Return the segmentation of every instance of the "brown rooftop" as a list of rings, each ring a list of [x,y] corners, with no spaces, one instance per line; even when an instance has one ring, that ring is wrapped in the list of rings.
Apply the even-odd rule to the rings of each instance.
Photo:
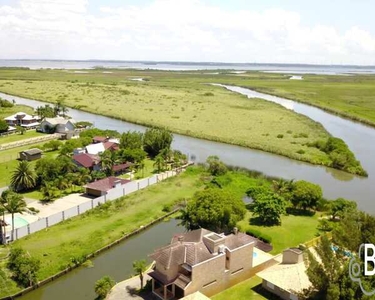
[[[131,181],[129,180],[119,178],[112,176],[105,178],[85,185],[85,187],[90,189],[105,192],[113,188],[114,187],[116,182],[119,181],[122,185],[127,183]]]
[[[175,235],[172,239],[171,244],[156,250],[150,257],[168,269],[173,265],[179,265],[186,264],[190,266],[193,266],[209,259],[217,255],[217,253],[212,253],[204,241],[204,237],[209,239],[214,235],[218,236],[216,240],[223,238],[223,246],[226,246],[230,251],[250,243],[255,242],[254,238],[242,233],[232,234],[226,236],[217,234],[205,229],[198,229],[179,235]]]

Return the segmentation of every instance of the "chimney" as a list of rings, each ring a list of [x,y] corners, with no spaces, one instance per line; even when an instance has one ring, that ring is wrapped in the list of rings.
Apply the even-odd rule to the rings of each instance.
[[[233,230],[234,235],[237,235],[238,233],[238,228],[236,227],[234,227]]]
[[[181,243],[183,243],[184,239],[184,237],[185,236],[182,235],[178,236],[178,241]]]
[[[282,260],[282,264],[294,264],[303,262],[303,251],[297,248],[290,248],[283,251]]]

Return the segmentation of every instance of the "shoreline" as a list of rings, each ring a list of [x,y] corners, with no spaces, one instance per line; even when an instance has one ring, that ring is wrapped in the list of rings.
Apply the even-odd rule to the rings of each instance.
[[[277,149],[270,149],[266,150],[259,147],[247,145],[246,143],[235,143],[225,139],[215,136],[211,136],[196,134],[193,133],[188,130],[181,131],[172,129],[164,126],[156,126],[152,124],[148,124],[147,122],[140,122],[136,120],[127,119],[110,115],[109,114],[101,113],[84,108],[77,108],[67,105],[67,107],[80,111],[87,112],[92,114],[99,115],[134,124],[139,125],[150,128],[165,128],[169,130],[173,133],[186,136],[204,140],[222,143],[247,148],[259,151],[265,152],[284,157],[298,161],[304,162],[314,166],[320,166],[344,172],[360,178],[367,178],[368,176],[358,174],[349,172],[344,170],[335,168],[331,166],[323,164],[314,163],[307,159],[300,157],[296,154],[292,155],[284,152]],[[52,104],[57,103],[52,101],[33,98],[25,95],[19,94],[11,94],[4,92],[0,87],[0,92],[9,96],[14,96],[23,98]],[[246,88],[251,88],[249,87],[234,85],[236,86]],[[327,132],[330,137],[331,135]],[[364,170],[366,173],[368,171]],[[260,100],[267,101],[262,99]]]
[[[375,121],[372,121],[351,115],[332,108],[321,106],[317,104],[311,103],[308,101],[295,98],[288,98],[280,94],[274,92],[266,91],[262,88],[250,86],[237,85],[233,85],[239,87],[253,90],[257,92],[267,94],[269,95],[278,97],[304,104],[317,108],[329,113],[343,118],[356,123],[367,126],[371,128],[375,128]]]
[[[111,248],[128,239],[138,234],[156,224],[171,216],[179,211],[179,208],[178,208],[170,212],[145,225],[143,225],[137,229],[132,231],[131,232],[112,242],[87,255],[86,260],[87,261],[92,258]],[[15,294],[6,296],[0,299],[1,300],[12,300],[20,297],[49,283],[82,266],[82,264],[71,266],[59,272],[40,281],[36,284],[32,286],[26,288],[22,290]]]

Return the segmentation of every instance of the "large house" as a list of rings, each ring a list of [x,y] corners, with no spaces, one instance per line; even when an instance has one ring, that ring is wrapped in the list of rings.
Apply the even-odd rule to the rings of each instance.
[[[282,255],[282,259],[279,264],[273,266],[256,274],[262,279],[262,287],[268,291],[276,295],[282,299],[289,300],[299,300],[298,294],[309,288],[312,285],[306,273],[306,266],[304,262],[303,253],[299,248],[291,248],[290,249],[284,250]]]
[[[40,131],[47,133],[53,132],[60,133],[65,133],[73,132],[75,129],[75,121],[72,119],[66,119],[62,117],[56,117],[54,118],[44,118],[41,123],[40,126]]]
[[[26,128],[35,128],[39,125],[38,118],[39,117],[35,116],[29,115],[23,112],[17,112],[17,113],[11,116],[4,118],[4,119],[10,127],[19,126]]]
[[[252,270],[253,266],[253,248],[257,240],[247,235],[239,232],[236,228],[233,234],[226,235],[222,234],[218,234],[205,229],[199,229],[174,236],[170,244],[155,251],[150,257],[156,262],[154,271],[149,274],[152,278],[152,290],[153,294],[164,300],[171,299],[179,299],[198,291],[208,296],[215,294],[248,277]]]

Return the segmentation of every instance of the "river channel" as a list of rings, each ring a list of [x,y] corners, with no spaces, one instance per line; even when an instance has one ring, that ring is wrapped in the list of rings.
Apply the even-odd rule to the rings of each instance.
[[[253,91],[249,89],[231,86],[222,86],[231,90],[248,96],[261,98],[278,103],[299,113],[303,114],[320,123],[332,134],[343,139],[355,154],[369,174],[368,178],[356,176],[334,169],[293,160],[282,156],[248,148],[210,141],[174,134],[173,148],[178,149],[194,158],[196,162],[204,162],[209,155],[217,155],[227,164],[260,171],[267,175],[281,177],[286,179],[307,180],[318,184],[323,188],[324,196],[329,199],[341,197],[354,200],[358,203],[359,208],[371,213],[375,213],[375,202],[373,196],[375,192],[375,129],[362,124],[327,113],[320,109],[293,101]],[[96,128],[116,130],[120,132],[131,130],[145,131],[146,127],[103,116],[98,115],[74,109],[69,109],[69,115],[76,120],[92,122]],[[5,99],[14,100],[19,104],[24,104],[35,108],[46,103],[0,93],[0,97]]]
[[[357,201],[359,208],[371,213],[375,213],[375,202],[372,195],[375,191],[374,175],[375,171],[375,129],[328,113],[314,107],[278,97],[260,93],[248,89],[232,86],[222,86],[232,91],[246,95],[250,98],[255,97],[278,103],[289,109],[305,115],[316,121],[320,122],[331,134],[344,140],[355,154],[369,174],[369,178],[363,178],[330,168],[310,164],[289,159],[285,157],[261,151],[174,134],[173,148],[178,149],[195,158],[195,162],[204,162],[209,155],[218,155],[225,163],[246,168],[260,171],[268,175],[298,180],[302,179],[317,183],[323,188],[325,197],[333,199],[339,197],[343,197]],[[163,222],[103,253],[92,260],[94,264],[93,268],[79,268],[41,288],[20,298],[25,300],[74,299],[94,299],[93,284],[104,275],[109,275],[119,282],[132,274],[132,261],[144,258],[156,248],[167,244],[174,232],[183,231],[178,228],[175,219],[168,222]],[[69,115],[76,120],[92,122],[96,128],[116,130],[120,132],[131,130],[145,131],[146,127],[102,116],[73,109],[69,109]],[[0,97],[33,107],[44,105],[44,102],[27,99],[0,93]]]

